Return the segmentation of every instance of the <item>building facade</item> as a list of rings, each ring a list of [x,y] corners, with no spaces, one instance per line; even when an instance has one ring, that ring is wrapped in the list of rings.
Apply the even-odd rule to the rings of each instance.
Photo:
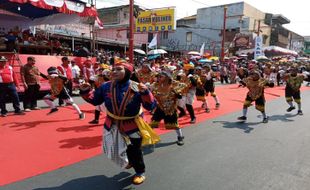
[[[183,18],[177,21],[177,30],[173,33],[169,33],[169,35],[166,39],[162,38],[159,40],[161,46],[167,47],[168,50],[173,51],[180,51],[185,53],[194,50],[199,51],[203,43],[205,43],[205,51],[208,51],[216,55],[220,55],[223,31],[224,11],[224,7],[227,7],[226,16],[225,45],[225,51],[233,54],[239,50],[246,49],[252,49],[255,45],[255,38],[258,34],[262,37],[263,43],[263,47],[270,46],[277,46],[300,52],[303,48],[304,41],[303,37],[285,28],[283,25],[290,23],[290,20],[279,14],[275,14],[265,13],[244,2],[239,2],[225,5],[202,8],[197,10],[197,15]]]
[[[254,46],[253,41],[254,37],[257,36],[258,28],[260,28],[259,34],[263,36],[264,45],[269,46],[270,38],[271,27],[264,23],[265,17],[265,13],[248,4],[243,2],[224,5],[197,9],[197,15],[181,19],[177,21],[177,29],[175,33],[171,33],[167,39],[160,39],[160,45],[167,47],[170,51],[180,51],[185,52],[194,50],[198,51],[203,43],[205,43],[205,50],[208,50],[218,55],[220,51],[223,31],[224,9],[225,5],[227,8],[226,17],[225,46],[225,50],[235,46],[234,42],[241,33],[245,38],[239,42],[247,40],[243,47],[237,47],[240,48],[248,48]]]
[[[126,47],[128,47],[129,27],[129,5],[125,5],[121,6],[113,7],[98,9],[98,11],[99,17],[103,23],[103,29],[96,29],[95,34],[97,40],[100,43],[113,46]],[[148,40],[148,34],[142,33],[136,33],[134,36],[134,44],[137,48],[142,46],[142,44],[146,44]],[[136,7],[134,8],[138,9],[140,8]]]
[[[310,36],[305,36],[304,39],[305,39],[304,46],[304,54],[308,56],[310,56]]]
[[[289,49],[297,52],[298,53],[302,53],[303,49],[304,49],[305,39],[304,37],[294,32],[290,31],[289,36],[289,43],[287,47],[287,49]]]

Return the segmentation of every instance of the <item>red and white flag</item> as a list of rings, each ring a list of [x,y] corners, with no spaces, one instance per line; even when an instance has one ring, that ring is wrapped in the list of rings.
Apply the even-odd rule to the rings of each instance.
[[[103,23],[97,15],[95,22],[95,26],[100,27],[98,28],[103,29]]]

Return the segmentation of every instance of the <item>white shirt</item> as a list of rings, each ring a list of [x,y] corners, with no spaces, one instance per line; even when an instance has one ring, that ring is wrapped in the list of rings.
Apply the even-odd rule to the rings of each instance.
[[[79,66],[75,65],[72,67],[72,78],[77,78],[81,75],[80,74],[81,68],[80,70]]]

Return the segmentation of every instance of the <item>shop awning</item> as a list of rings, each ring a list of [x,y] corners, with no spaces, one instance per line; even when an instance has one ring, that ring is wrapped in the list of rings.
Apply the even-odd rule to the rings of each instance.
[[[44,17],[59,13],[72,14],[76,14],[82,17],[96,17],[98,14],[96,8],[91,6],[87,6],[85,2],[78,0],[1,0],[0,4],[0,8],[10,12],[18,14],[31,19],[41,18]]]
[[[273,56],[276,55],[289,55],[296,56],[299,54],[296,52],[291,50],[276,46],[269,46],[267,47],[263,47],[263,50],[265,54],[269,54]],[[254,53],[254,49],[248,49],[244,50],[241,50],[236,52],[237,55],[241,55],[252,54]]]

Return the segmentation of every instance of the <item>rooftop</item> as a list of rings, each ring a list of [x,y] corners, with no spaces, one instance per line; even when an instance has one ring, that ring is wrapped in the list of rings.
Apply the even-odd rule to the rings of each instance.
[[[280,24],[289,24],[290,22],[290,20],[281,14],[274,14],[272,17],[273,20],[277,20]]]
[[[197,17],[197,15],[193,15],[191,16],[184,17],[180,19],[177,20],[190,20],[198,18]]]

